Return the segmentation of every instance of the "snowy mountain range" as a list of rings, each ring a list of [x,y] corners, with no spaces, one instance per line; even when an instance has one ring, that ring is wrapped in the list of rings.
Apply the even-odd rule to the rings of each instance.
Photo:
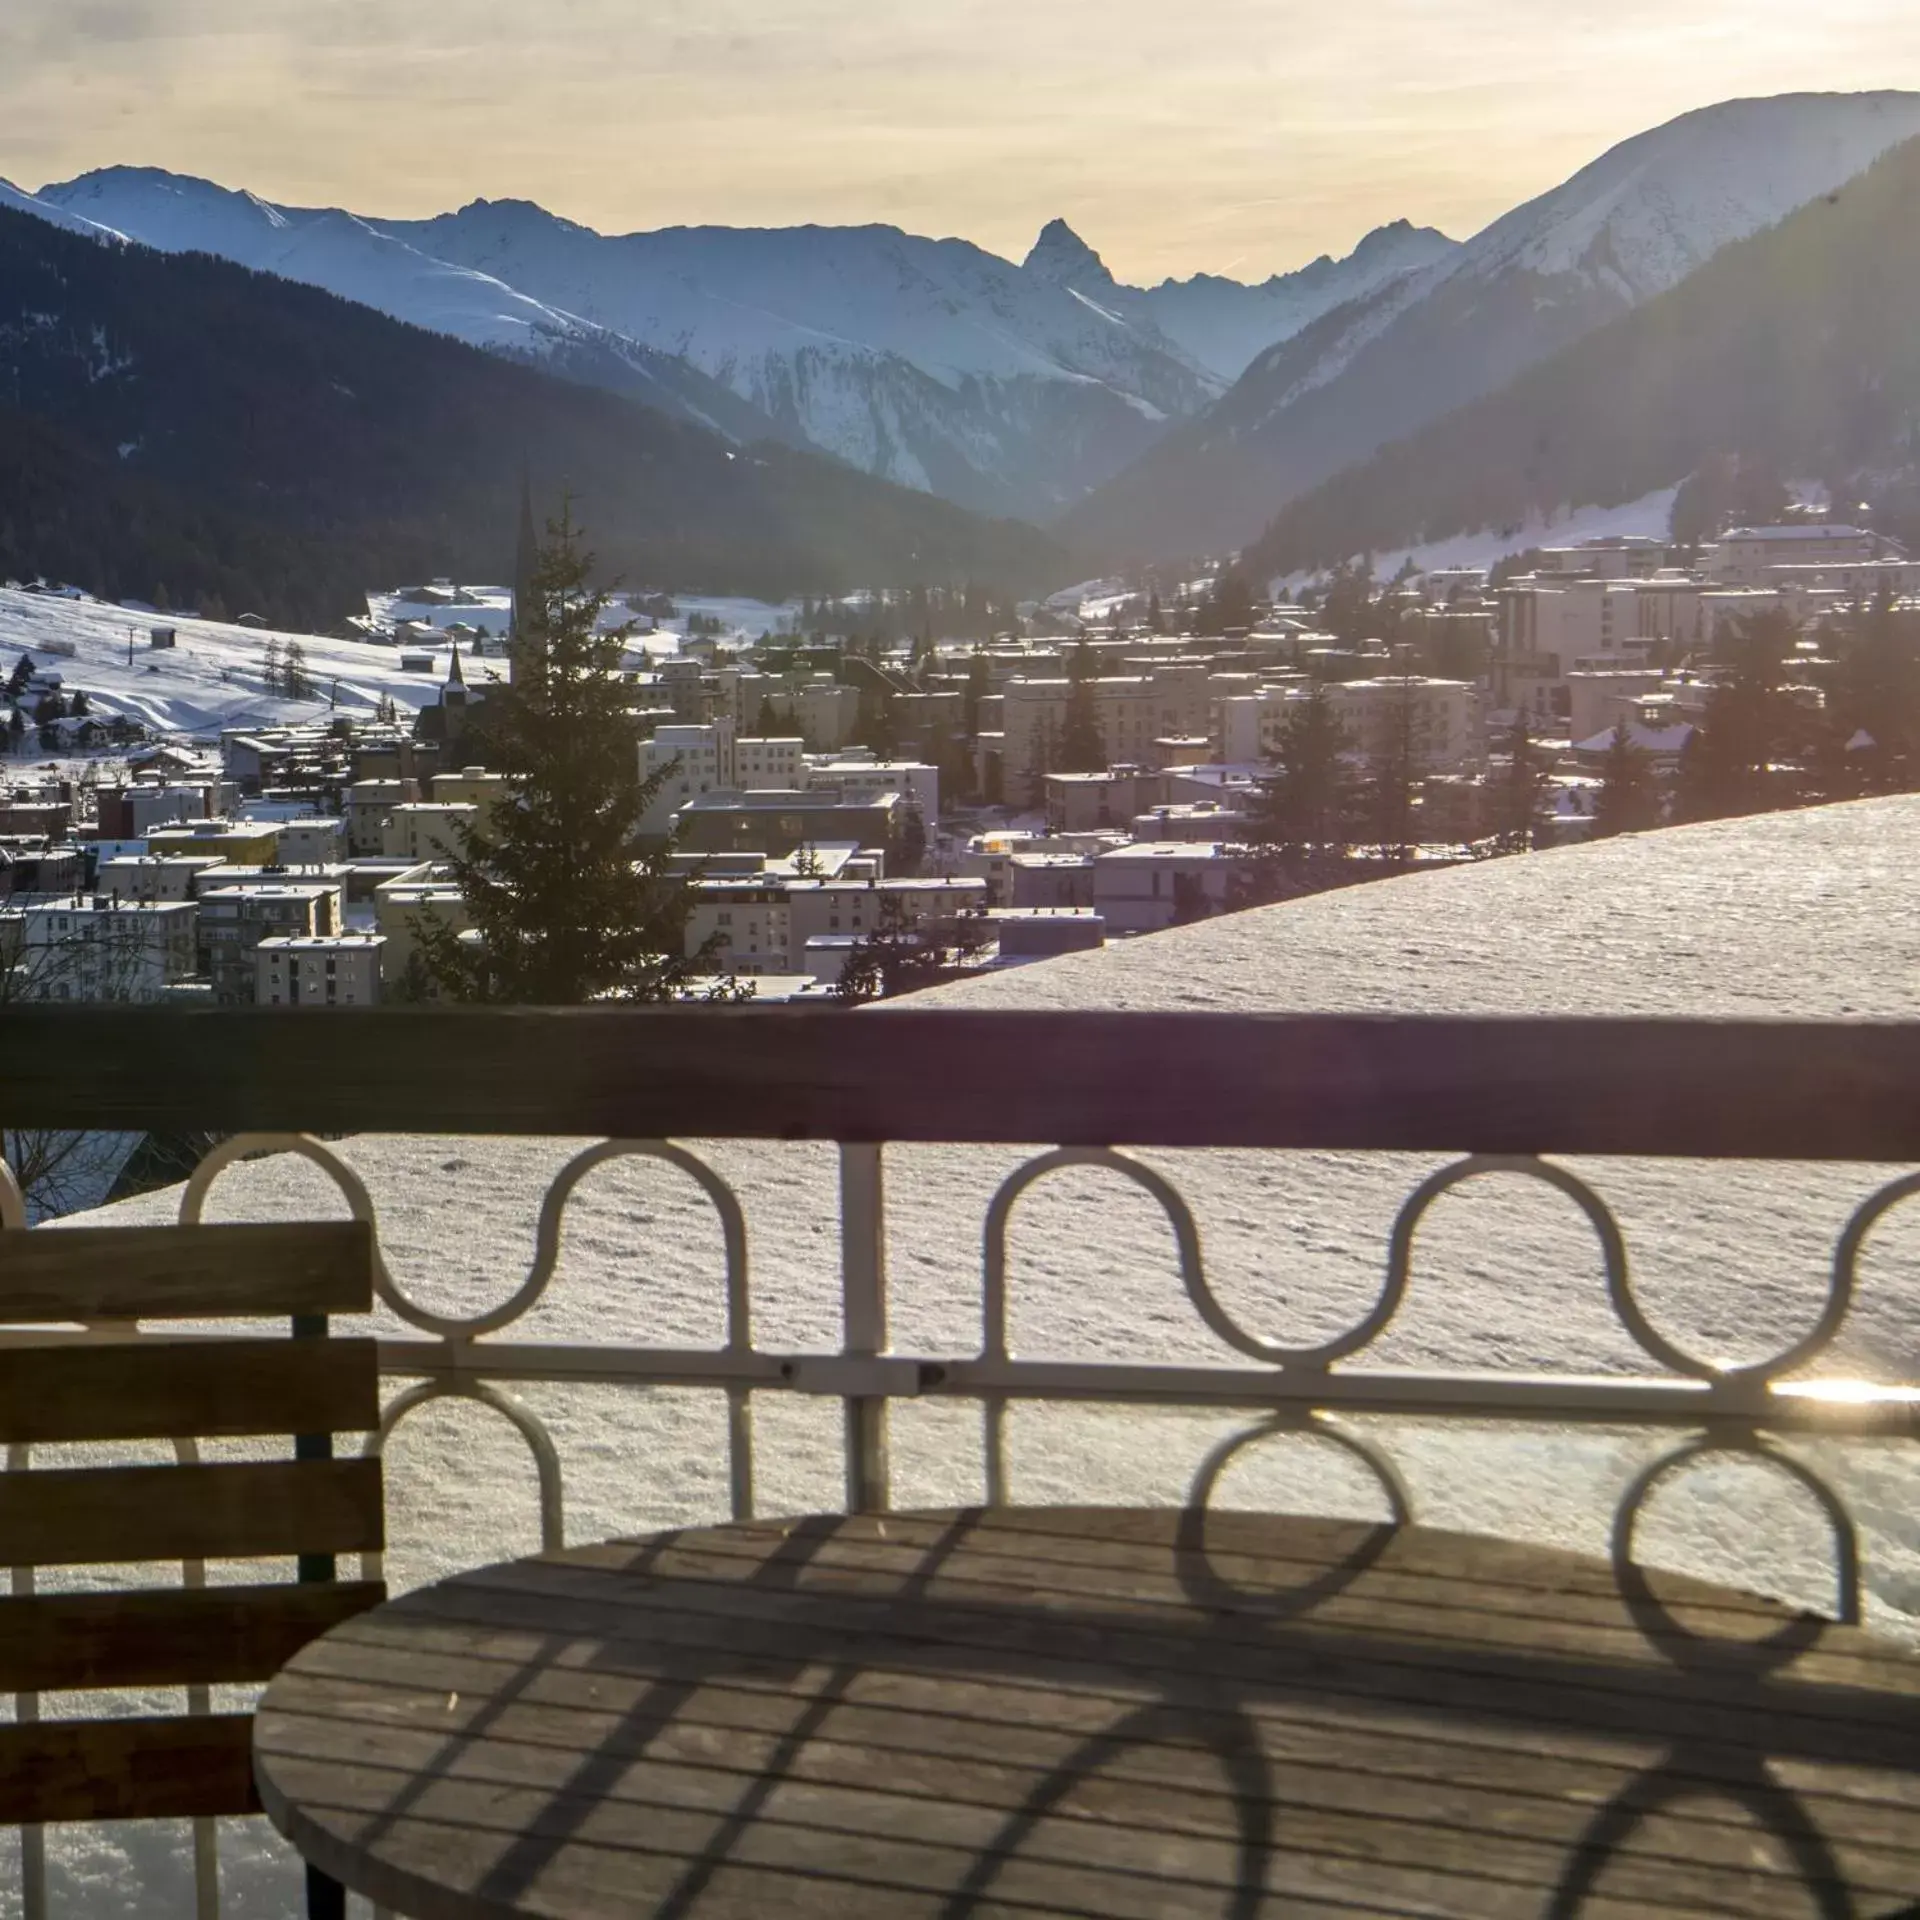
[[[1536,363],[1680,282],[1729,243],[1760,231],[1852,180],[1887,150],[1920,134],[1920,93],[1786,96],[1724,103],[1688,115],[1618,146],[1553,191],[1507,214],[1462,247],[1323,314],[1253,360],[1231,390],[1204,415],[1167,434],[1142,460],[1063,518],[1062,532],[1105,558],[1158,558],[1241,546],[1292,498],[1466,403],[1499,389]]]
[[[680,358],[616,336],[539,302],[487,275],[433,258],[348,213],[281,208],[252,195],[153,169],[115,167],[29,197],[0,183],[0,203],[49,218],[76,231],[121,236],[166,252],[200,252],[323,289],[438,333],[638,398],[675,417],[710,426],[737,440],[772,436],[773,425]]]
[[[1490,395],[1469,403],[1288,503],[1241,557],[1253,578],[1313,573],[1366,553],[1388,572],[1400,551],[1494,534],[1496,551],[1567,542],[1566,516],[1672,508],[1683,482],[1680,519],[1710,526],[1722,511],[1751,512],[1795,476],[1836,500],[1864,503],[1873,528],[1904,543],[1920,535],[1920,463],[1911,425],[1920,415],[1920,343],[1911,318],[1920,303],[1920,138],[1898,145],[1840,191],[1822,195],[1769,229],[1729,245],[1671,289],[1616,317]],[[1649,531],[1666,531],[1669,515],[1660,512]]]
[[[1877,93],[1728,101],[1634,138],[1463,244],[1403,221],[1377,229],[1351,253],[1254,286],[1210,275],[1143,288],[1122,284],[1065,221],[1051,221],[1017,264],[963,240],[922,238],[893,227],[681,228],[609,237],[519,200],[479,201],[434,219],[405,221],[291,206],[153,169],[113,167],[27,195],[0,182],[0,203],[86,233],[120,235],[169,252],[200,251],[316,286],[495,353],[637,398],[743,445],[765,439],[830,453],[866,472],[994,514],[1057,521],[1065,538],[1105,564],[1150,561],[1244,545],[1288,502],[1670,289],[1727,245],[1844,186],[1889,148],[1920,134],[1920,93]]]
[[[165,251],[202,251],[333,292],[466,342],[646,400],[745,442],[767,437],[831,452],[869,472],[989,511],[1048,517],[1128,465],[1167,427],[1207,408],[1257,353],[1339,303],[1431,263],[1454,243],[1402,223],[1369,237],[1348,261],[1325,260],[1254,287],[1210,275],[1146,290],[1120,286],[1064,222],[1052,223],[1023,265],[962,241],[924,239],[893,228],[687,229],[608,237],[519,201],[480,202],[428,221],[392,221],[274,204],[252,194],[148,168],[111,167],[28,195],[7,188],[8,204],[82,230],[118,234]]]
[[[1344,260],[1324,256],[1297,272],[1251,286],[1215,275],[1201,275],[1140,290],[1116,282],[1100,257],[1061,219],[1047,225],[1024,262],[1024,273],[1068,287],[1097,306],[1141,326],[1156,328],[1196,365],[1227,382],[1235,381],[1261,352],[1293,336],[1323,314],[1454,256],[1461,245],[1438,231],[1401,220],[1375,230]]]

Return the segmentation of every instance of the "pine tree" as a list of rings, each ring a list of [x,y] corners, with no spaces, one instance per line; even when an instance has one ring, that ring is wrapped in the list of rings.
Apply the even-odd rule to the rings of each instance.
[[[1868,792],[1909,791],[1920,777],[1920,658],[1913,615],[1897,611],[1891,593],[1884,593],[1869,607],[1858,608],[1842,633],[1834,636],[1842,654],[1837,682],[1829,698],[1831,754],[1843,770],[1847,789]],[[1855,750],[1851,743],[1862,733],[1874,744]]]
[[[990,688],[987,660],[983,650],[976,647],[969,657],[965,686],[963,692],[963,731],[968,740],[977,739],[979,734],[980,702],[988,695]]]
[[[1203,601],[1197,625],[1199,634],[1217,636],[1227,632],[1252,627],[1255,615],[1252,587],[1243,576],[1229,569],[1220,575]]]
[[[1532,734],[1529,717],[1524,707],[1517,710],[1508,742],[1507,767],[1495,787],[1495,840],[1501,852],[1512,853],[1530,851],[1542,841],[1544,824],[1543,809],[1547,769]]]
[[[1165,630],[1165,619],[1161,601],[1156,587],[1150,593],[1147,620],[1148,627],[1154,634],[1163,634]]]
[[[898,896],[889,893],[881,901],[878,926],[852,947],[831,995],[844,1006],[893,996],[937,984],[957,973],[988,941],[985,913],[962,913],[942,925],[912,923]]]
[[[283,693],[285,681],[284,655],[281,642],[277,636],[268,639],[265,646],[263,660],[263,685],[267,693],[278,696]]]
[[[1592,833],[1596,838],[1647,830],[1660,825],[1660,798],[1647,755],[1637,747],[1624,720],[1615,727],[1602,767],[1601,784],[1596,800]]]
[[[1791,802],[1793,786],[1775,773],[1774,760],[1791,742],[1797,716],[1785,691],[1787,660],[1796,632],[1787,615],[1769,612],[1738,622],[1716,644],[1715,677],[1703,718],[1682,755],[1676,787],[1676,808],[1683,819],[1702,820],[1748,814]]]
[[[1385,714],[1369,764],[1365,797],[1368,839],[1378,847],[1381,857],[1398,866],[1410,865],[1417,849],[1418,786],[1423,769],[1423,728],[1411,681],[1401,675],[1397,696]]]
[[[1096,700],[1095,665],[1091,650],[1082,639],[1069,664],[1069,688],[1065,714],[1054,762],[1054,770],[1069,772],[1103,772],[1109,764],[1105,738],[1100,725]]]
[[[910,801],[903,812],[898,854],[898,867],[902,876],[911,877],[918,873],[925,858],[928,844],[927,826],[924,815],[917,801]]]
[[[17,706],[12,709],[7,725],[11,752],[16,753],[22,752],[22,744],[27,731],[27,723],[21,710]]]
[[[1050,713],[1042,713],[1035,722],[1029,745],[1029,760],[1025,769],[1026,789],[1026,804],[1033,809],[1046,805],[1046,778],[1058,765],[1058,728]]]
[[[1345,850],[1352,837],[1352,793],[1346,754],[1351,743],[1324,687],[1316,685],[1304,696],[1288,702],[1276,747],[1277,772],[1261,788],[1252,820],[1256,844],[1288,855]]]
[[[298,641],[290,641],[286,647],[282,666],[284,694],[291,700],[305,700],[313,697],[313,686],[306,670],[304,650]]]
[[[23,697],[34,670],[31,653],[24,650],[17,660],[6,684],[5,692],[8,699],[17,702]]]
[[[756,719],[756,733],[763,738],[772,738],[778,733],[779,721],[771,696],[763,693],[759,706]]]
[[[511,799],[493,810],[486,827],[466,831],[460,855],[449,863],[480,939],[465,942],[444,926],[418,928],[428,969],[445,994],[460,999],[561,1006],[602,999],[661,1001],[679,997],[710,955],[684,953],[688,900],[667,844],[644,853],[637,848],[637,826],[670,769],[640,778],[637,735],[624,709],[620,662],[629,631],[595,632],[606,598],[589,587],[591,563],[565,508],[536,557],[514,679],[491,691],[476,723],[491,766],[507,776]]]

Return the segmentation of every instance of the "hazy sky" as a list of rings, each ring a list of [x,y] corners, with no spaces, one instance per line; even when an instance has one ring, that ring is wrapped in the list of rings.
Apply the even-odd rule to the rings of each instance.
[[[30,188],[114,161],[159,165],[245,185],[272,198],[403,216],[438,211],[476,197],[523,196],[607,231],[683,223],[893,222],[921,232],[961,234],[1018,258],[1046,218],[1063,213],[1121,276],[1286,270],[1401,215],[1464,236],[1630,134],[1720,97],[1810,89],[1920,88],[1920,4],[1889,0],[1214,0],[0,0],[0,174]]]

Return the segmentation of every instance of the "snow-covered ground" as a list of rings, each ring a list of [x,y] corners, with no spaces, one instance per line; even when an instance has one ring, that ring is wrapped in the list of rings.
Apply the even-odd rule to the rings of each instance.
[[[438,700],[450,649],[437,649],[432,672],[403,671],[399,647],[302,633],[280,633],[134,609],[114,603],[0,588],[0,677],[10,670],[21,649],[32,649],[36,666],[61,673],[66,693],[84,689],[96,714],[127,714],[158,732],[208,737],[224,728],[310,719],[335,711],[366,716],[388,696],[404,714]],[[720,622],[722,639],[755,640],[796,616],[798,605],[725,597],[676,598],[677,617],[636,642],[630,664],[678,651],[690,618],[701,616]],[[317,698],[293,702],[265,691],[266,648],[275,641],[299,644]],[[509,673],[504,660],[492,656],[464,665],[469,685]],[[148,636],[155,626],[172,626],[178,637],[172,649],[151,649]],[[49,641],[74,647],[72,658],[47,651]]]
[[[61,673],[66,691],[85,690],[97,714],[125,713],[158,731],[208,735],[224,727],[271,724],[323,715],[332,705],[349,714],[370,714],[388,695],[403,712],[437,700],[445,664],[432,673],[404,672],[395,647],[298,633],[281,633],[129,609],[114,603],[0,589],[0,666],[10,670],[19,649],[33,649],[36,665]],[[291,702],[264,690],[266,647],[275,640],[300,645],[318,698]],[[175,627],[178,639],[172,649],[151,649],[148,632],[158,625]],[[50,640],[75,647],[71,659],[47,652]],[[476,679],[486,667],[505,673],[503,663],[489,660],[470,669]]]
[[[942,989],[913,1006],[1913,1017],[1920,955],[1919,799],[1908,798],[1693,828],[1378,883]],[[1619,1212],[1646,1310],[1669,1335],[1714,1356],[1751,1358],[1783,1346],[1816,1316],[1834,1238],[1886,1169],[1617,1161],[1577,1163]],[[1370,1363],[1590,1373],[1650,1370],[1608,1313],[1592,1234],[1546,1189],[1497,1179],[1442,1201],[1423,1228],[1412,1296]],[[1376,1294],[1394,1210],[1434,1160],[1344,1154],[1151,1153],[1195,1208],[1214,1285],[1230,1311],[1270,1338],[1322,1337],[1354,1321]],[[1098,1172],[1059,1174],[1022,1201],[1012,1239],[1016,1348],[1028,1354],[1230,1363],[1183,1298],[1166,1229],[1145,1196]],[[546,1299],[513,1330],[518,1338],[663,1344],[719,1341],[720,1237],[699,1195],[670,1172],[625,1161],[591,1174],[570,1206],[561,1264]],[[569,1142],[362,1136],[338,1145],[375,1197],[386,1256],[401,1286],[438,1311],[474,1311],[509,1295],[528,1266],[540,1193],[571,1151]],[[1603,1552],[1619,1492],[1665,1442],[1647,1434],[1382,1421],[1371,1432],[1400,1466],[1422,1520]],[[580,1540],[721,1516],[727,1500],[724,1411],[715,1394],[528,1384],[514,1391],[550,1428],[566,1466],[565,1535]],[[410,1417],[389,1447],[390,1579],[402,1587],[537,1544],[534,1477],[525,1447],[495,1414],[442,1401]],[[911,1148],[888,1155],[893,1342],[903,1353],[978,1351],[981,1216],[1019,1150]],[[755,1339],[766,1348],[831,1347],[838,1325],[834,1158],[823,1146],[718,1143],[700,1148],[740,1194],[750,1231]],[[1805,1496],[1757,1466],[1711,1464],[1655,1498],[1639,1536],[1643,1556],[1819,1605],[1833,1595],[1825,1523]],[[1009,1416],[1014,1497],[1178,1502],[1207,1449],[1236,1423],[1202,1414],[1031,1406]],[[1795,1448],[1842,1490],[1862,1530],[1869,1621],[1911,1639],[1920,1625],[1920,1479],[1911,1445],[1807,1442]],[[54,1912],[189,1913],[182,1837],[99,1828],[56,1836]],[[1888,1381],[1919,1381],[1920,1209],[1889,1216],[1868,1245],[1859,1307],[1824,1371]],[[767,1512],[831,1509],[843,1498],[838,1405],[764,1394],[755,1408],[759,1504]],[[976,1500],[983,1491],[979,1413],[963,1404],[903,1403],[893,1415],[895,1498],[903,1504]],[[1331,1451],[1293,1439],[1247,1454],[1220,1491],[1227,1502],[1379,1515],[1380,1493]],[[220,1179],[210,1215],[284,1218],[340,1211],[321,1175],[285,1157],[242,1164]],[[225,1841],[230,1913],[291,1915],[293,1871],[257,1829]],[[170,1218],[178,1196],[156,1193],[111,1211],[126,1224]],[[1018,1113],[1021,1062],[1007,1062],[1009,1113]]]
[[[1391,580],[1409,563],[1420,572],[1459,567],[1487,567],[1508,556],[1540,548],[1573,546],[1589,540],[1635,537],[1667,538],[1670,530],[1673,506],[1678,492],[1677,484],[1620,505],[1574,507],[1554,515],[1536,514],[1518,527],[1484,529],[1423,544],[1372,555],[1375,579]],[[1270,590],[1290,593],[1312,584],[1321,575],[1304,572],[1274,579]]]

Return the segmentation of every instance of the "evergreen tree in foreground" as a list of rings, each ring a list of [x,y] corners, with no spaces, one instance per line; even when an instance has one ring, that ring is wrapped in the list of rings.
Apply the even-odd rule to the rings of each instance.
[[[464,942],[448,928],[422,923],[416,928],[427,967],[445,996],[456,999],[562,1006],[595,1000],[662,1001],[683,997],[689,978],[709,966],[709,954],[685,955],[687,895],[671,868],[671,846],[640,852],[635,838],[642,814],[670,769],[640,778],[636,732],[625,710],[620,664],[629,628],[600,634],[595,627],[607,600],[588,586],[591,564],[565,509],[535,559],[524,635],[510,683],[492,689],[474,724],[489,765],[507,776],[509,797],[481,827],[465,831],[461,854],[449,864],[480,940]]]

